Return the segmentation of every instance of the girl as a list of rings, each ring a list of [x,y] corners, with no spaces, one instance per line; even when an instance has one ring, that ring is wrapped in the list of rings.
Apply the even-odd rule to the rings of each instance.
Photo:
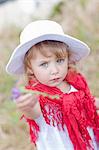
[[[85,79],[81,74],[76,71],[75,66],[76,63],[88,55],[90,50],[88,46],[84,43],[74,38],[63,33],[63,31],[60,25],[53,21],[45,20],[39,20],[31,23],[25,28],[21,34],[20,39],[20,45],[16,48],[11,57],[7,65],[6,69],[8,73],[15,74],[20,74],[25,73],[27,77],[28,82],[25,88],[29,91],[35,91],[36,95],[32,94],[28,94],[22,97],[17,99],[17,106],[24,112],[23,118],[25,118],[30,127],[30,131],[31,139],[35,144],[38,150],[75,150],[98,150],[98,145],[97,145],[99,134],[99,120],[94,103],[94,98],[91,94]]]

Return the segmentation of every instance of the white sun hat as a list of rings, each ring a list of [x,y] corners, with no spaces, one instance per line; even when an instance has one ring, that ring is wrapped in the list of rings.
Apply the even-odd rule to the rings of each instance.
[[[20,36],[20,43],[15,49],[13,52],[7,65],[6,68],[7,73],[12,74],[23,74],[24,72],[24,67],[23,60],[24,62],[24,57],[27,51],[34,45],[42,41],[48,40],[59,41],[67,44],[68,45],[70,50],[72,54],[69,59],[69,61],[74,62],[76,62],[87,56],[88,56],[89,52],[90,52],[90,48],[83,42],[77,39],[66,34],[64,34],[62,27],[57,23],[55,21],[47,20],[40,20],[32,22],[25,27]]]

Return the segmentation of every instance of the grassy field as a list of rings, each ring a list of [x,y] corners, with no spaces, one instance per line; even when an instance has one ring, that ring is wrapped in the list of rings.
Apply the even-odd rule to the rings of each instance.
[[[98,34],[99,28],[99,3],[95,0],[88,1],[80,0],[79,3],[70,1],[70,2],[65,1],[59,5],[54,8],[52,14],[48,17],[50,18],[57,21],[61,23],[63,27],[65,32],[70,34],[82,40],[88,44],[91,48],[91,53],[85,61],[81,61],[79,65],[78,66],[79,70],[85,75],[88,81],[89,86],[94,96],[99,97],[99,45],[98,47],[99,39],[99,32]],[[18,37],[21,30],[21,29],[16,26],[11,25],[2,30],[0,34],[0,150],[33,150],[34,146],[30,144],[30,140],[28,134],[28,129],[24,121],[20,121],[19,119],[21,115],[16,109],[15,104],[12,102],[11,97],[11,89],[15,83],[17,79],[17,77],[13,77],[5,73],[5,66],[10,55],[13,49],[15,48],[19,41]],[[75,11],[73,11],[74,9],[75,7]]]

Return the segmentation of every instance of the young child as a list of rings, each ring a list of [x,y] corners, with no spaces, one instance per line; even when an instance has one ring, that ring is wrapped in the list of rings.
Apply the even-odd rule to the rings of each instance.
[[[76,63],[89,54],[90,50],[88,46],[84,43],[77,39],[65,34],[59,24],[53,21],[47,20],[40,20],[31,23],[25,27],[20,37],[20,44],[14,51],[7,65],[6,69],[8,73],[13,74],[26,74],[28,83],[25,87],[30,94],[23,95],[16,99],[16,103],[18,107],[23,113],[23,118],[25,118],[30,127],[30,133],[32,142],[34,142],[38,150],[94,150],[98,150],[99,148],[97,145],[99,136],[99,120],[94,103],[95,102],[94,98],[91,94],[85,79],[81,74],[77,72],[75,67]],[[31,93],[34,92],[34,94]]]

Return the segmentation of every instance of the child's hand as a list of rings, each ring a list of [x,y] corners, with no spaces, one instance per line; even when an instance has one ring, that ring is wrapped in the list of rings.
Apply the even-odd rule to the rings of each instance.
[[[39,117],[41,115],[41,111],[40,106],[38,100],[38,96],[33,94],[29,94],[31,93],[28,94],[20,95],[15,101],[17,107],[24,115],[30,119],[35,119]]]

